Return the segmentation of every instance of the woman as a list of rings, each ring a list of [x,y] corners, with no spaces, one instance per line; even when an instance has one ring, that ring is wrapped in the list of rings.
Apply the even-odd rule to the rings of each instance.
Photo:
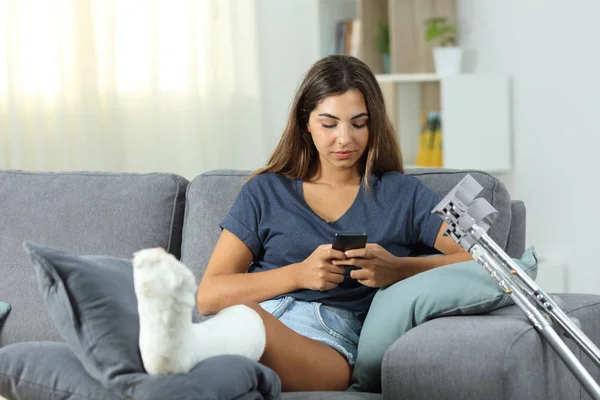
[[[345,390],[349,384],[362,322],[377,288],[387,286],[428,269],[469,259],[470,255],[443,234],[445,227],[441,219],[429,212],[441,199],[417,179],[403,174],[402,160],[394,131],[386,114],[383,96],[375,77],[364,63],[352,56],[333,55],[318,61],[310,68],[297,92],[285,130],[267,165],[253,174],[243,187],[229,213],[221,222],[222,232],[209,262],[198,292],[197,304],[201,314],[213,314],[231,305],[243,303],[255,309],[263,319],[267,334],[265,351],[260,361],[279,373],[284,391]],[[370,241],[365,248],[343,252],[332,249],[331,243],[335,232],[367,232]],[[438,257],[408,257],[415,246],[431,246],[444,254]]]

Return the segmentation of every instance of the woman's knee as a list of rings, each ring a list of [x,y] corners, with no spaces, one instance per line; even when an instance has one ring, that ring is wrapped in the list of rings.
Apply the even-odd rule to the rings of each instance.
[[[262,308],[258,302],[252,301],[248,301],[250,302],[245,302],[241,304],[255,311],[260,317],[263,321],[264,326],[265,324],[265,329],[268,330],[268,325],[270,324],[270,320],[273,316],[270,314]]]
[[[265,312],[258,302],[254,301],[248,301],[241,304],[252,309],[258,313],[262,316],[262,313]]]

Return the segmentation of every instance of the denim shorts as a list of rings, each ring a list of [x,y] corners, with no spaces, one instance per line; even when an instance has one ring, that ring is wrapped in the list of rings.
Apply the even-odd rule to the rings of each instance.
[[[260,303],[263,309],[270,313],[291,329],[302,335],[330,346],[344,356],[350,365],[354,365],[356,359],[358,342],[362,324],[361,318],[351,311],[314,302],[301,301],[289,296],[281,298],[269,300]]]

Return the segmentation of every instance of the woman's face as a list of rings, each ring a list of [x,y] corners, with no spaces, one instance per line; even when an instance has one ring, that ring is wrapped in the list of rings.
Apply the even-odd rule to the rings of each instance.
[[[367,123],[368,117],[367,108],[361,92],[356,89],[350,89],[343,94],[326,97],[320,101],[309,117],[308,128],[315,146],[318,151],[321,165],[328,164],[336,168],[357,168],[357,162],[366,150],[369,134]]]

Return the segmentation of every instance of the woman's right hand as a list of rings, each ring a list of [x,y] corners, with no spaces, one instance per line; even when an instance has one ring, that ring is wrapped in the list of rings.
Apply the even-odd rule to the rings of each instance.
[[[344,274],[346,267],[332,264],[332,259],[342,260],[346,258],[343,252],[332,249],[332,244],[326,244],[316,248],[310,256],[300,263],[293,265],[299,287],[302,289],[309,289],[319,291],[323,291],[332,289],[338,286],[344,279]]]

